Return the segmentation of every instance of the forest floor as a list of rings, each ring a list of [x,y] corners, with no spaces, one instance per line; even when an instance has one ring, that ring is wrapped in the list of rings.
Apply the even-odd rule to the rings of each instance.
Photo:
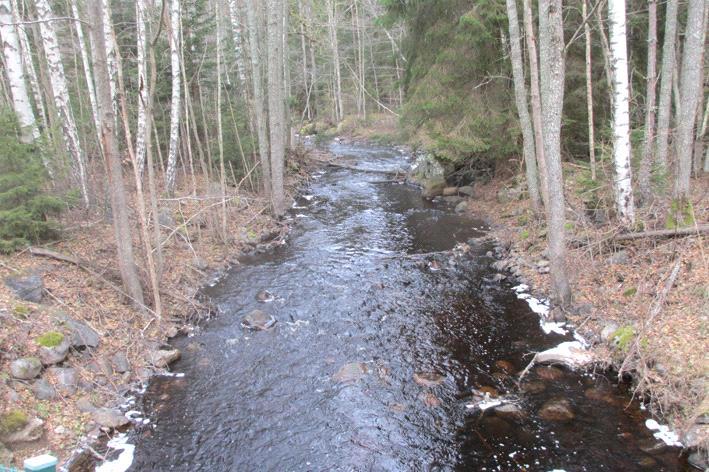
[[[579,196],[584,193],[578,184],[579,169],[569,165],[565,169],[567,204],[567,237],[570,242],[567,264],[572,285],[575,308],[565,315],[579,333],[592,343],[596,357],[616,371],[632,375],[636,396],[649,401],[650,409],[679,432],[685,446],[692,445],[705,455],[709,449],[709,404],[706,355],[709,350],[708,322],[709,290],[709,263],[706,246],[706,234],[672,238],[645,237],[624,242],[613,239],[622,230],[610,222],[601,224],[591,221]],[[510,247],[511,258],[516,260],[525,280],[540,294],[551,294],[546,254],[546,230],[542,219],[535,218],[515,181],[497,179],[486,185],[476,186],[475,196],[469,200],[468,211],[486,218],[492,225],[492,235]],[[706,180],[694,182],[695,191],[692,197],[696,222],[709,222],[709,185]],[[645,230],[664,229],[668,208],[656,206],[638,212]]]
[[[163,307],[162,319],[131,307],[120,293],[120,280],[116,277],[115,246],[112,226],[105,213],[74,210],[62,216],[62,240],[42,247],[59,254],[80,260],[83,267],[52,258],[36,256],[28,250],[0,257],[0,280],[18,276],[39,275],[44,285],[42,301],[37,303],[21,300],[4,283],[0,283],[0,442],[9,430],[21,430],[37,440],[0,446],[0,465],[19,465],[29,456],[50,452],[64,461],[89,438],[105,437],[110,430],[111,412],[101,408],[113,408],[125,403],[128,396],[151,376],[165,371],[166,363],[177,354],[163,351],[169,338],[189,332],[212,311],[208,302],[198,299],[199,289],[230,266],[238,263],[238,256],[244,252],[265,250],[268,246],[282,243],[289,228],[269,215],[267,201],[255,194],[231,188],[228,193],[226,233],[221,228],[221,198],[209,193],[207,183],[198,181],[196,193],[189,182],[172,197],[159,200],[162,246],[161,296]],[[97,348],[70,350],[66,359],[55,366],[45,365],[38,379],[19,380],[10,376],[10,363],[18,358],[38,357],[41,349],[38,339],[48,333],[58,332],[69,338],[72,331],[65,321],[67,317],[92,329],[100,338]],[[294,163],[287,181],[290,194],[308,175]],[[135,251],[139,261],[143,260],[135,209],[130,209]],[[44,383],[44,400],[40,400],[36,391],[37,383]],[[149,286],[143,263],[138,265],[145,287]],[[153,299],[146,289],[146,302]]]

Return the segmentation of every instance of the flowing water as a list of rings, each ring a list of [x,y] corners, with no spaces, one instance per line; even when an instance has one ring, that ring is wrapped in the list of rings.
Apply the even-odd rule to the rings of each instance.
[[[132,440],[138,445],[132,471],[167,470],[192,471],[295,471],[540,470],[684,470],[676,449],[659,446],[644,425],[645,417],[637,404],[604,377],[578,374],[558,369],[531,370],[521,390],[506,372],[523,370],[530,358],[529,353],[553,346],[569,337],[541,332],[538,316],[511,291],[512,283],[491,281],[489,244],[471,242],[465,255],[451,250],[456,244],[485,234],[485,223],[454,214],[450,204],[425,202],[416,188],[385,181],[384,175],[339,168],[318,172],[289,213],[293,228],[288,243],[269,253],[249,256],[206,292],[219,307],[221,314],[193,336],[176,341],[184,356],[173,368],[185,376],[154,378],[142,402],[152,422],[136,431]],[[396,169],[408,165],[408,158],[394,149],[336,144],[330,149],[359,168]],[[474,390],[497,391],[522,411],[512,415],[471,407]],[[546,401],[564,397],[570,402],[574,419],[560,422],[542,420],[537,412]],[[241,318],[254,309],[265,310],[279,321],[271,331],[251,332],[241,327]],[[414,373],[435,372],[442,376],[439,384],[426,387],[414,381]],[[344,364],[353,363],[359,380],[340,382],[334,376]],[[271,304],[257,301],[256,294],[265,288],[277,297]]]

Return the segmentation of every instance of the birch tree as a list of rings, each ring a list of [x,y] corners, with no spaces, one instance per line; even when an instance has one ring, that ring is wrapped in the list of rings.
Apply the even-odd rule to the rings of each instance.
[[[527,102],[527,93],[524,74],[523,61],[520,44],[520,36],[516,0],[506,0],[508,16],[512,68],[516,103],[522,132],[524,157],[528,190],[532,207],[535,213],[539,213],[541,206],[541,202],[538,184],[537,167],[535,152],[534,133]]]
[[[680,99],[679,116],[675,141],[677,157],[677,167],[674,191],[674,198],[685,201],[689,196],[693,146],[693,134],[699,102],[699,91],[703,86],[702,68],[704,49],[704,10],[706,6],[706,0],[689,0],[681,71],[679,79]]]
[[[0,0],[0,35],[2,42],[5,72],[9,85],[13,108],[20,128],[20,140],[24,143],[30,143],[39,138],[39,133],[31,103],[27,90],[21,50],[12,10],[10,0]]]
[[[80,22],[76,22],[75,26],[82,62],[84,77],[86,84],[94,123],[99,143],[100,145],[100,125],[97,106],[95,89],[89,56],[82,25]],[[77,3],[77,0],[71,0],[71,5],[72,13],[76,19],[81,18]]]
[[[334,0],[327,0],[326,4],[328,19],[328,27],[330,47],[332,52],[334,89],[333,90],[333,104],[335,112],[335,118],[337,122],[341,121],[344,113],[343,106],[342,91],[341,68],[338,36],[337,27],[337,2]]]
[[[35,67],[31,54],[30,43],[26,31],[26,25],[21,24],[22,19],[18,7],[17,0],[11,0],[11,7],[13,14],[13,18],[17,26],[17,30],[22,58],[23,64],[31,86],[35,106],[41,123],[45,131],[48,129],[47,117],[46,110]]]
[[[640,196],[640,201],[643,203],[648,202],[651,196],[651,189],[650,178],[654,155],[656,112],[657,55],[657,0],[648,0],[648,46],[646,78],[645,122],[644,129],[643,149],[638,178],[638,185]]]
[[[251,70],[251,79],[253,91],[253,106],[257,131],[259,154],[262,176],[264,194],[269,198],[271,194],[271,179],[270,150],[267,127],[268,125],[265,110],[263,86],[260,59],[258,25],[257,13],[258,9],[258,0],[246,0],[246,9],[248,26]]]
[[[588,15],[588,0],[582,0],[582,16],[584,20],[585,52],[585,67],[586,89],[587,118],[588,132],[588,138],[589,158],[591,170],[591,178],[594,182],[596,178],[595,138],[594,123],[593,94],[592,69],[592,38]]]
[[[172,86],[171,93],[170,126],[167,167],[166,172],[166,185],[168,193],[172,193],[174,189],[176,179],[177,163],[177,156],[179,144],[179,134],[181,110],[181,75],[180,44],[179,40],[181,23],[180,14],[180,0],[170,0],[170,16],[169,40],[171,59]]]
[[[283,45],[282,37],[283,19],[283,0],[268,0],[268,6],[269,14],[267,31],[268,41],[268,104],[269,110],[270,152],[272,188],[271,197],[274,214],[279,215],[283,214],[285,210],[285,197],[283,188],[285,148],[285,105],[284,100],[282,51]]]
[[[566,269],[565,225],[565,204],[561,156],[561,119],[563,106],[565,74],[564,65],[564,39],[562,13],[562,0],[539,0],[539,39],[540,55],[541,105],[543,125],[543,143],[546,160],[549,196],[547,228],[550,259],[550,275],[555,296],[562,305],[571,303],[571,292]]]
[[[89,196],[87,178],[86,163],[75,122],[69,98],[69,93],[57,36],[54,27],[54,15],[49,4],[49,0],[36,0],[35,2],[39,23],[40,33],[42,40],[51,90],[57,112],[59,116],[59,121],[62,128],[65,144],[68,154],[72,157],[74,174],[80,188],[84,206],[89,207]]]
[[[615,198],[618,217],[623,224],[634,224],[634,205],[631,175],[631,154],[630,131],[629,96],[627,46],[626,27],[625,0],[608,0],[610,27],[609,40],[612,60],[611,64],[613,76],[612,92],[613,96],[613,152],[615,172]]]
[[[117,140],[113,129],[116,119],[113,113],[113,101],[110,88],[109,67],[107,62],[106,39],[103,20],[106,0],[91,0],[90,5],[91,16],[94,20],[91,32],[94,48],[93,63],[96,80],[97,98],[101,128],[102,150],[108,174],[108,184],[112,207],[114,232],[117,248],[117,261],[126,293],[137,308],[144,309],[143,291],[135,264],[133,251],[132,240],[128,218],[128,210]]]
[[[663,176],[667,173],[670,124],[672,104],[673,72],[675,61],[675,46],[677,23],[678,0],[667,0],[666,6],[664,36],[662,55],[661,72],[657,124],[656,163],[659,171]]]
[[[135,153],[138,172],[142,176],[146,155],[146,141],[147,123],[146,110],[150,95],[148,90],[146,52],[146,9],[145,0],[136,0],[136,26],[137,58],[138,90],[138,106]]]

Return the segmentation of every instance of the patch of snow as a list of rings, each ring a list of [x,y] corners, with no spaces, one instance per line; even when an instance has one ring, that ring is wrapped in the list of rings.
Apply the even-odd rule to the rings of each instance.
[[[538,353],[535,357],[536,361],[540,363],[549,362],[555,362],[562,363],[570,367],[580,367],[593,362],[593,357],[580,342],[577,341],[561,342],[558,346]]]
[[[566,324],[563,322],[555,322],[545,321],[542,317],[540,320],[540,325],[543,331],[547,334],[554,333],[562,335],[565,335],[569,332],[563,328]]]
[[[577,332],[574,332],[573,335],[574,339],[578,341],[580,343],[585,347],[588,347],[589,345],[588,341],[582,336]]]
[[[670,430],[669,426],[665,425],[660,425],[656,420],[652,419],[648,419],[645,423],[646,427],[653,431],[657,431],[652,435],[657,439],[662,441],[669,446],[682,447],[683,445],[679,439],[678,433]]]
[[[515,292],[519,293],[526,292],[529,290],[529,286],[525,284],[521,284],[512,288]]]
[[[122,451],[117,459],[103,463],[95,468],[95,472],[124,472],[128,470],[132,464],[134,459],[135,445],[129,444],[128,439],[126,434],[120,434],[110,440],[107,445],[109,448]]]
[[[185,377],[185,373],[167,372],[164,372],[156,374],[157,376],[166,377],[181,378]]]
[[[311,201],[314,197],[314,195],[304,195],[301,197],[308,201]]]

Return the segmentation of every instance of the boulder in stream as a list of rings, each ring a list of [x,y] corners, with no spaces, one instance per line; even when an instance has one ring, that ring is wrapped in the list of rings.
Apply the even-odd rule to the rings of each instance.
[[[274,301],[275,299],[274,295],[269,291],[267,290],[262,290],[258,292],[256,296],[256,300],[262,303],[268,303]]]
[[[444,378],[441,374],[434,372],[418,372],[413,375],[414,382],[421,386],[430,388],[439,385],[443,382]]]
[[[564,398],[553,398],[545,403],[538,412],[539,417],[546,421],[559,422],[565,422],[573,420],[575,416],[570,401]]]
[[[364,377],[369,372],[367,365],[361,362],[354,362],[343,365],[333,376],[333,381],[340,383],[352,383],[357,381]]]
[[[241,323],[242,327],[253,330],[260,331],[267,330],[273,327],[276,323],[276,319],[271,315],[257,309],[252,311],[243,318]]]
[[[111,428],[119,428],[128,424],[131,421],[127,418],[118,410],[107,408],[101,408],[94,410],[92,416],[95,422],[104,427]]]

